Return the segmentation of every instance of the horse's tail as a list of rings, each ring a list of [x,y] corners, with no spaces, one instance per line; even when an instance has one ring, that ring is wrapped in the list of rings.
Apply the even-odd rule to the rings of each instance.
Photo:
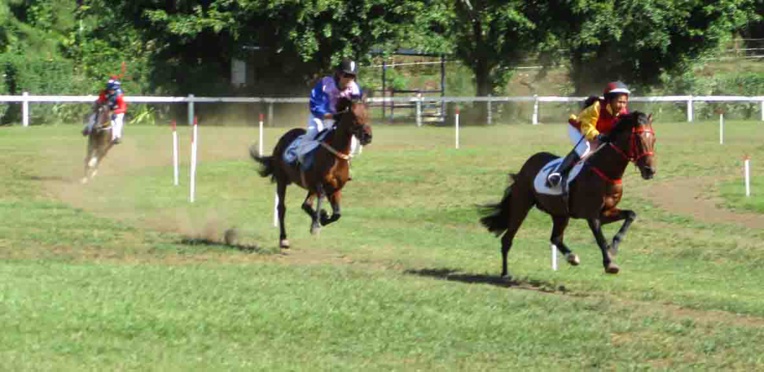
[[[274,166],[273,161],[273,156],[261,156],[257,150],[254,145],[249,148],[250,155],[254,161],[260,164],[260,168],[258,171],[261,177],[266,177],[271,176],[271,181],[275,182]]]
[[[508,227],[508,222],[510,217],[510,213],[512,193],[512,189],[517,178],[517,174],[509,174],[511,182],[509,186],[505,189],[504,195],[499,203],[482,205],[481,208],[481,213],[485,216],[480,219],[481,224],[497,236],[501,235]]]

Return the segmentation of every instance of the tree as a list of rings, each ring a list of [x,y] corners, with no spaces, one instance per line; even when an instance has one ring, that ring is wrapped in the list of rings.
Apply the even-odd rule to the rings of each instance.
[[[549,49],[554,43],[555,38],[548,27],[542,24],[547,8],[543,2],[529,2],[517,0],[504,1],[494,0],[455,0],[453,10],[454,26],[449,28],[449,34],[455,46],[454,53],[457,58],[470,67],[474,74],[478,96],[484,96],[502,92],[508,81],[514,68],[530,54]]]
[[[619,79],[646,90],[659,84],[664,74],[681,74],[732,37],[733,33],[748,23],[754,15],[751,0],[695,0],[685,1],[663,0],[646,1],[640,0],[599,1],[593,0],[577,0],[568,2],[561,1],[553,7],[556,11],[552,18],[561,25],[561,32],[569,50],[570,74],[577,96],[600,91],[605,82]]]

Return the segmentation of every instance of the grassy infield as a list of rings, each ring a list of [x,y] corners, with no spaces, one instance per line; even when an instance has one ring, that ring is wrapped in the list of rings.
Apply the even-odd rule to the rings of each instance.
[[[372,370],[621,369],[755,369],[764,366],[761,341],[764,336],[763,232],[732,225],[712,225],[653,205],[645,195],[661,192],[661,183],[683,178],[718,179],[700,197],[724,194],[729,207],[761,206],[764,198],[741,199],[741,155],[752,154],[754,176],[764,171],[761,123],[728,122],[726,144],[720,147],[715,124],[657,123],[659,174],[655,181],[643,181],[629,168],[623,205],[640,214],[617,259],[623,271],[615,277],[603,274],[599,254],[584,221],[571,222],[566,239],[583,260],[582,266],[549,270],[549,217],[534,210],[518,235],[509,266],[517,281],[511,286],[496,279],[500,265],[499,242],[479,227],[474,205],[500,198],[508,171],[516,170],[531,153],[544,149],[561,153],[569,148],[561,126],[468,127],[463,130],[462,149],[454,150],[452,129],[376,126],[374,143],[354,162],[354,178],[344,194],[344,219],[311,238],[308,219],[299,209],[303,192],[289,188],[287,222],[293,249],[286,255],[277,253],[277,230],[272,227],[273,186],[257,176],[245,150],[257,133],[250,128],[202,128],[197,204],[187,203],[187,167],[182,168],[182,187],[172,187],[167,128],[128,127],[126,141],[111,153],[95,183],[83,188],[77,184],[84,142],[72,126],[1,129],[0,143],[0,369],[176,370],[203,369]],[[258,246],[253,253],[218,245],[186,244],[184,238],[220,239],[224,229],[238,227],[241,246]],[[268,129],[266,140],[269,145],[284,129]],[[754,181],[754,196],[764,193],[764,181]],[[182,131],[183,160],[187,160],[186,131]]]

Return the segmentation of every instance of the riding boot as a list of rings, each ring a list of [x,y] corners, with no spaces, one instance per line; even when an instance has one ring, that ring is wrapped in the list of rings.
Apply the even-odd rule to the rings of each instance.
[[[561,184],[564,186],[567,181],[567,176],[569,172],[573,167],[580,159],[580,157],[575,150],[567,154],[558,167],[557,170],[549,174],[547,178],[547,187],[555,187]]]

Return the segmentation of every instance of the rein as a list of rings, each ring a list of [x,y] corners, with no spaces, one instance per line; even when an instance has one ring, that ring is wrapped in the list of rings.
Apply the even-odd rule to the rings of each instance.
[[[338,151],[332,147],[327,143],[321,140],[320,145],[323,147],[328,151],[337,157],[344,160],[349,160],[353,157],[351,155],[345,154]]]
[[[641,154],[636,153],[638,135],[642,133],[648,133],[655,134],[652,129],[646,129],[642,128],[638,129],[634,126],[629,138],[630,148],[628,154],[611,142],[607,144],[624,159],[635,164],[635,166],[638,160],[646,156],[653,155],[653,151],[645,152]],[[591,169],[602,179],[607,182],[613,184],[622,184],[621,178],[613,179],[609,177],[600,169],[590,164]],[[600,149],[605,146],[600,146],[597,151]]]

